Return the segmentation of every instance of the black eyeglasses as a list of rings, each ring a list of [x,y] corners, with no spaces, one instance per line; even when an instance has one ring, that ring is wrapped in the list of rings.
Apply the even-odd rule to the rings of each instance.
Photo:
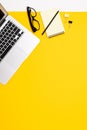
[[[38,20],[35,19],[35,18],[37,15],[37,13],[35,9],[30,7],[27,7],[27,12],[30,24],[31,27],[33,32],[35,32],[39,30],[40,29],[40,25]]]

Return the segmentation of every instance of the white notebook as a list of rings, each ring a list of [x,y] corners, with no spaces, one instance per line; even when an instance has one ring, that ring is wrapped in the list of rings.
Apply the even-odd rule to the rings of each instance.
[[[50,37],[60,34],[64,33],[65,32],[63,24],[59,13],[58,13],[47,29],[46,32],[47,36]],[[41,12],[40,12],[44,26],[44,30],[45,29],[54,16],[58,10],[59,9],[50,9],[52,10],[48,10]]]

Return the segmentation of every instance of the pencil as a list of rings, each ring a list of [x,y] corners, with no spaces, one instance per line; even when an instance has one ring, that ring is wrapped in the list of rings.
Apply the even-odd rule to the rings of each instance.
[[[56,16],[59,12],[58,10],[56,13],[47,26],[42,33],[42,36],[44,34],[52,22]]]

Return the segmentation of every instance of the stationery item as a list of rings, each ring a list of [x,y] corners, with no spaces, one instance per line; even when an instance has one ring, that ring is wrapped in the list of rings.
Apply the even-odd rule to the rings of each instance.
[[[45,29],[42,33],[42,35],[43,35],[52,22],[55,18],[56,16],[59,12],[58,10],[56,13],[49,23]]]
[[[64,17],[67,18],[69,17],[69,14],[65,14]]]
[[[42,33],[43,36],[44,32],[46,32],[47,36],[47,37],[51,37],[56,35],[61,34],[65,32],[61,19],[59,12],[57,9],[50,9],[52,10],[48,10],[41,12],[40,12],[44,26],[45,29],[44,30]]]
[[[72,21],[70,20],[67,22],[70,24],[72,24]]]

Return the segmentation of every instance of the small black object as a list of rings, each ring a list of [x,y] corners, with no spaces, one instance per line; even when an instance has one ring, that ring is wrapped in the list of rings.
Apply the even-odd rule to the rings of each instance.
[[[73,23],[70,19],[68,22],[68,23],[72,24]]]

